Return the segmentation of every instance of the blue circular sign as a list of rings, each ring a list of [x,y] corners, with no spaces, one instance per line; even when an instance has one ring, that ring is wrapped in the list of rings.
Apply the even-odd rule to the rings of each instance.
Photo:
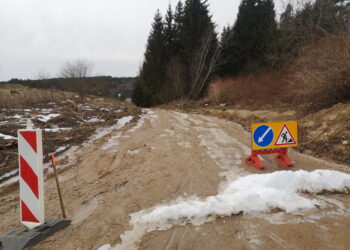
[[[266,125],[261,125],[254,131],[254,135],[253,136],[255,144],[259,146],[260,147],[265,147],[269,146],[272,142],[274,138],[274,134],[273,131],[270,126]]]

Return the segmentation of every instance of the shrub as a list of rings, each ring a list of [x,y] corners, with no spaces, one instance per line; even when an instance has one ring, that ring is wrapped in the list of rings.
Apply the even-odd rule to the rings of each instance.
[[[307,112],[313,112],[333,105],[337,103],[349,101],[350,99],[350,36],[346,34],[336,36],[328,37],[317,43],[304,48],[303,52],[303,56],[298,59],[295,65],[293,77],[294,86],[299,90],[297,101],[303,103],[302,111]]]
[[[252,105],[271,104],[281,99],[281,95],[285,90],[288,83],[285,79],[284,72],[279,72],[273,73],[265,73],[254,76],[230,78],[221,78],[211,83],[208,89],[208,96],[211,103],[216,105],[221,103],[247,105]]]

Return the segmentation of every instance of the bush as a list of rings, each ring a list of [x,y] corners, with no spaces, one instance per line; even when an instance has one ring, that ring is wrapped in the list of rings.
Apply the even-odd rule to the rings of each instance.
[[[295,65],[293,77],[294,86],[299,90],[297,101],[303,103],[302,111],[307,112],[312,112],[317,111],[323,108],[329,107],[337,103],[349,101],[350,99],[350,37],[347,33],[342,35],[334,36],[326,38],[317,43],[307,47],[303,51],[304,55],[298,59]]]
[[[221,78],[211,83],[208,89],[208,97],[211,103],[216,105],[222,103],[233,105],[235,104],[244,105],[254,105],[271,104],[280,99],[288,84],[284,76],[284,72],[278,72],[274,73],[270,72],[271,73],[265,73],[254,76],[230,78]]]

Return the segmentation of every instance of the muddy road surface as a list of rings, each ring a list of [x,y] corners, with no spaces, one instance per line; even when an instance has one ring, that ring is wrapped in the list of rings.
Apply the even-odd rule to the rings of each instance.
[[[278,165],[271,156],[264,157],[265,171],[259,171],[245,164],[244,159],[250,152],[250,136],[240,125],[213,117],[160,110],[145,110],[139,120],[127,124],[123,127],[104,132],[93,140],[69,151],[57,164],[61,166],[59,175],[68,217],[72,218],[72,225],[48,238],[31,249],[97,249],[103,245],[107,250],[110,243],[112,249],[287,249],[350,249],[350,196],[344,189],[334,192],[314,191],[296,193],[290,192],[276,200],[276,187],[267,198],[266,192],[250,194],[242,198],[239,192],[233,200],[226,196],[230,183],[253,174],[273,174],[280,170],[290,170]],[[0,188],[0,234],[19,226],[19,201],[17,185]],[[303,170],[310,172],[316,169],[326,169],[349,173],[348,167],[329,163],[291,151],[290,155],[295,165],[291,170]],[[45,182],[45,206],[47,218],[62,217],[54,180],[49,174]],[[270,182],[275,182],[282,188],[290,184],[288,176],[272,176]],[[251,189],[261,189],[252,185]],[[245,191],[250,191],[249,184]]]

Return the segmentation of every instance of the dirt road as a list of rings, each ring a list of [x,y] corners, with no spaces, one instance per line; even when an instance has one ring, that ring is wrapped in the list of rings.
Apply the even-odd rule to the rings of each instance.
[[[264,157],[265,171],[259,171],[245,165],[244,159],[249,153],[250,140],[248,135],[238,124],[202,115],[191,115],[161,110],[149,110],[136,122],[128,124],[122,128],[106,131],[92,141],[70,151],[70,155],[60,161],[61,168],[60,179],[68,215],[72,218],[72,225],[44,241],[32,249],[96,249],[105,244],[109,243],[117,249],[129,249],[136,246],[141,249],[350,249],[350,195],[340,193],[302,194],[304,198],[313,201],[317,200],[319,205],[311,209],[289,213],[273,207],[269,212],[259,213],[239,213],[232,216],[223,216],[217,217],[213,214],[205,215],[201,218],[188,218],[181,223],[165,219],[166,223],[135,227],[130,224],[130,214],[136,213],[134,218],[147,212],[149,208],[190,200],[191,204],[217,194],[224,189],[227,182],[252,173],[267,173],[284,169],[275,163],[272,157]],[[0,234],[19,226],[18,190],[14,187],[0,188]],[[295,163],[294,170],[303,169],[309,171],[316,169],[330,169],[349,173],[346,167],[328,163],[291,152],[291,157]],[[47,178],[45,192],[46,217],[60,217],[60,210],[53,178]],[[181,216],[175,205],[171,211]]]

